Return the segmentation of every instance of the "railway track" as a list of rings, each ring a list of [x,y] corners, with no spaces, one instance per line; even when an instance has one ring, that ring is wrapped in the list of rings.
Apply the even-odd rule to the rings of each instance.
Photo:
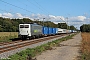
[[[0,46],[11,44],[12,44],[20,42],[22,42],[22,40],[18,40],[18,41],[6,42],[2,42],[1,41]]]
[[[54,35],[56,36],[51,36],[42,38],[31,40],[22,41],[22,40],[12,42],[4,43],[0,43],[0,54],[5,52],[13,50],[19,48],[30,45],[34,44],[48,40],[59,37],[63,36],[61,35]]]

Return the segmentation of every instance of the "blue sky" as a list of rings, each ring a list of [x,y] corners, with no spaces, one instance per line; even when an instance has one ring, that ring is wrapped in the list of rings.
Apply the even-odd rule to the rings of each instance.
[[[46,21],[49,20],[55,23],[59,23],[65,21],[67,22],[68,19],[68,26],[69,25],[73,25],[79,29],[79,27],[83,24],[89,24],[90,22],[90,7],[89,9],[90,4],[90,0],[0,0],[0,17],[11,18],[26,18],[24,17],[29,18],[33,20],[36,19],[42,20],[44,17]],[[67,20],[66,18],[67,16],[68,18]]]

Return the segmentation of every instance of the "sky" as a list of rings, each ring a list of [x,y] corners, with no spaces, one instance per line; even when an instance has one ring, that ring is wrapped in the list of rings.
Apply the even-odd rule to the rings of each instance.
[[[19,19],[25,18],[29,18],[33,20],[38,20],[43,21],[43,18],[45,18],[44,21],[51,21],[55,23],[55,24],[62,23],[66,23],[70,26],[72,25],[79,29],[80,29],[80,26],[84,24],[90,24],[90,6],[89,8],[90,4],[90,0],[0,0],[0,17],[9,18],[21,18]]]

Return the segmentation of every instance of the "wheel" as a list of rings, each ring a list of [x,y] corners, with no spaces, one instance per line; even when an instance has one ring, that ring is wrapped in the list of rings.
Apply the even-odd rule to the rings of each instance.
[[[31,40],[31,37],[29,37],[29,40]]]
[[[35,39],[35,36],[33,36],[33,39]]]

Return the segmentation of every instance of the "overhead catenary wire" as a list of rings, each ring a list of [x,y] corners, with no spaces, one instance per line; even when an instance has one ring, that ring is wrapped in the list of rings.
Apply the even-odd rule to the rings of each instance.
[[[41,10],[43,9],[47,14],[48,13],[49,16],[49,12],[44,8],[35,0],[32,1],[36,1],[35,2],[39,7]],[[42,9],[41,9],[41,8],[42,8]]]
[[[29,6],[31,5],[24,4],[26,3],[19,1],[21,0],[17,0],[26,6],[26,10],[27,8],[28,7],[34,9],[36,8]],[[26,0],[26,1],[27,1],[28,0]],[[31,3],[31,2],[30,1],[30,3]]]
[[[0,9],[0,11],[3,11],[3,12],[8,12],[7,14],[11,13],[10,14],[18,14],[14,12],[9,12],[7,10]],[[12,18],[16,18],[16,17],[12,17]],[[22,14],[22,15],[25,15],[25,14]],[[26,18],[25,16],[24,17]],[[20,13],[21,14],[21,13]],[[0,16],[1,17],[1,16]]]
[[[17,14],[14,12],[9,12],[6,10],[0,9],[0,11],[7,12],[13,14]]]
[[[28,0],[26,0],[35,6],[38,7],[38,9],[40,9],[42,12],[47,13],[48,15],[50,14],[44,8],[42,8],[42,6],[39,4],[35,0],[33,0],[36,4],[33,3]],[[36,5],[37,4],[37,5]]]
[[[3,0],[0,0],[2,2],[6,4],[11,5],[11,6],[15,7],[25,11],[29,13],[33,13],[34,14],[35,12],[32,12],[33,11],[27,10],[27,8],[26,9],[22,7],[19,7],[20,6],[15,5]],[[48,11],[45,10],[45,9],[43,9],[41,5],[38,4],[35,0],[36,4],[34,4],[32,3],[35,6],[43,12],[45,13],[45,12],[48,13]],[[10,13],[17,14],[15,12],[11,12],[9,11]],[[8,12],[8,11],[4,10],[1,9],[2,11]],[[26,5],[26,8],[28,6],[27,4],[23,4]],[[29,0],[26,0],[31,3]],[[45,18],[44,16],[43,18]],[[23,14],[26,15],[26,14]],[[37,4],[37,5],[36,4]],[[49,15],[49,14],[48,14]]]
[[[34,12],[31,11],[24,8],[12,4],[2,0],[0,0],[1,2],[11,5],[12,6],[16,7],[17,8],[27,11],[27,12],[34,13]],[[38,9],[40,9],[42,12],[45,12],[48,13],[48,11],[45,10],[44,8],[42,8],[43,7],[34,0],[37,5],[36,5],[32,3],[34,6],[38,7]],[[31,3],[29,0],[26,0]],[[28,5],[25,4],[27,7]],[[38,5],[38,6],[37,6]],[[49,14],[48,15],[49,15]]]
[[[31,11],[30,11],[18,6],[12,4],[2,0],[0,0],[2,2],[10,5],[23,10],[31,13],[35,13]]]
[[[40,7],[38,8],[45,11],[42,12],[46,12],[48,16],[52,13],[49,12],[42,6],[35,0],[32,0]],[[48,22],[50,18],[47,18],[47,20]],[[45,17],[44,16],[44,18],[45,18]]]
[[[35,6],[39,8],[37,9],[39,9],[43,12],[46,12],[39,7],[33,3],[28,0],[26,0]]]

